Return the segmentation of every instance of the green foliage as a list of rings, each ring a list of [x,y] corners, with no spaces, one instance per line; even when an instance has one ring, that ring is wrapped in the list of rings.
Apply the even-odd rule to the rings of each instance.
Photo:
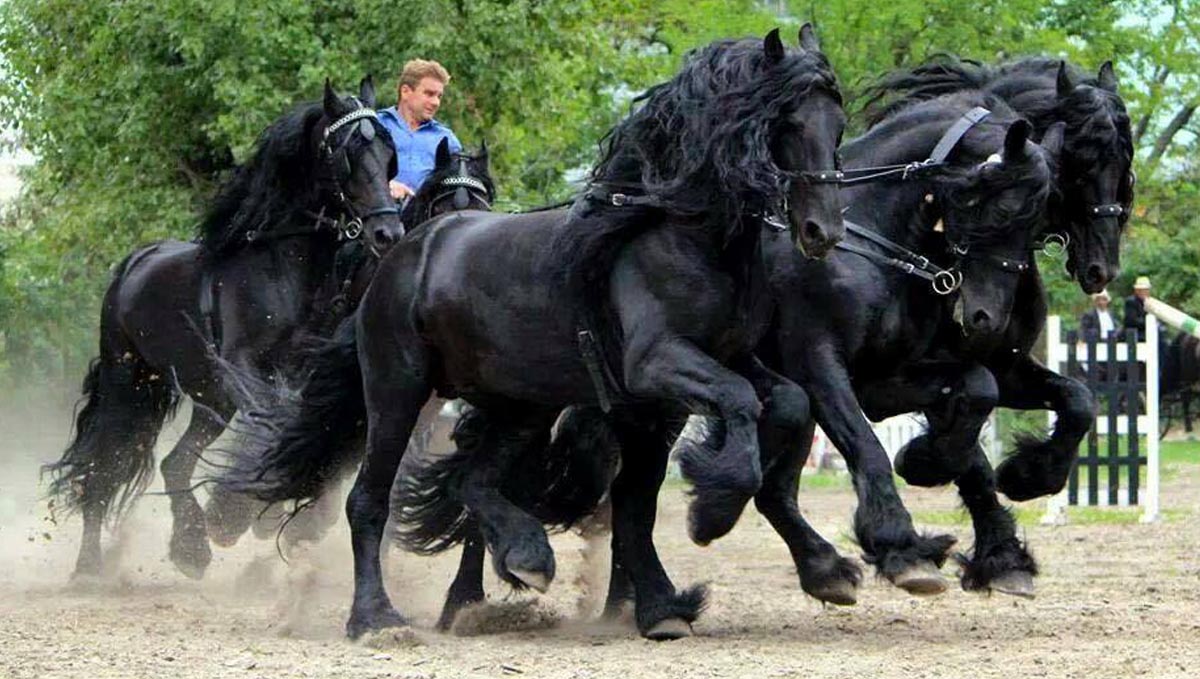
[[[1139,0],[987,0],[967,6],[950,0],[896,0],[885,4],[850,0],[410,0],[401,4],[376,0],[125,0],[9,0],[0,5],[0,126],[15,130],[39,162],[27,172],[25,194],[0,218],[0,373],[61,376],[73,383],[90,351],[98,305],[110,268],[137,244],[163,237],[188,238],[212,192],[237,161],[244,159],[260,131],[296,101],[316,98],[326,77],[345,92],[373,72],[381,107],[395,103],[397,71],[409,57],[437,58],[454,74],[441,115],[469,146],[489,145],[504,210],[561,199],[571,191],[564,178],[588,167],[601,136],[638,92],[674,71],[685,51],[717,38],[761,34],[778,25],[793,44],[801,21],[815,21],[825,50],[850,93],[880,73],[943,51],[986,60],[1031,54],[1062,55],[1093,69],[1114,58],[1135,120],[1145,119],[1142,149],[1152,149],[1180,107],[1192,102],[1200,76],[1192,25],[1198,15],[1192,1]],[[1194,135],[1184,126],[1153,159],[1141,150],[1139,211],[1128,241],[1120,294],[1134,275],[1151,274],[1160,297],[1200,312],[1197,288],[1196,215],[1200,213]],[[1045,261],[1053,307],[1074,316],[1087,302],[1056,262]]]

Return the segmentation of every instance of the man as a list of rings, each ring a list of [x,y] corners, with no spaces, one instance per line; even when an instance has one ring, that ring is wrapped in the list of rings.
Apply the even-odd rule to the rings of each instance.
[[[415,194],[434,167],[435,153],[439,142],[444,138],[448,139],[451,152],[461,152],[462,145],[450,129],[434,119],[450,77],[446,69],[436,61],[413,59],[405,64],[399,79],[397,105],[379,112],[380,119],[389,132],[397,153],[398,171],[390,183],[391,196],[398,201],[405,200]]]
[[[1138,341],[1145,339],[1145,318],[1146,314],[1144,301],[1150,294],[1151,287],[1148,277],[1141,276],[1136,279],[1133,289],[1134,294],[1125,300],[1125,307],[1123,327],[1127,329],[1133,329],[1137,331]]]
[[[1107,338],[1115,329],[1115,324],[1109,311],[1110,297],[1106,290],[1102,290],[1101,292],[1091,296],[1095,307],[1081,316],[1079,320],[1081,333],[1085,339],[1094,337],[1100,340]]]

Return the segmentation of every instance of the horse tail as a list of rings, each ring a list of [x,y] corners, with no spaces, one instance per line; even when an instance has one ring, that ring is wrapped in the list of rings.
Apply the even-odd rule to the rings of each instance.
[[[173,416],[180,398],[172,383],[143,360],[118,327],[115,319],[117,295],[131,259],[142,251],[137,251],[121,262],[105,295],[100,324],[100,353],[90,364],[82,386],[82,396],[76,410],[73,436],[61,458],[43,467],[43,471],[51,475],[50,494],[67,513],[79,510],[115,521],[119,519],[148,485],[153,475],[154,447],[164,421]]]
[[[603,412],[597,407],[571,407],[563,412],[557,423],[555,434],[549,446],[532,451],[528,458],[515,467],[521,471],[506,484],[506,494],[520,504],[530,507],[533,514],[545,524],[559,530],[569,529],[582,519],[594,514],[605,500],[619,467],[620,448],[615,434]]]
[[[428,555],[442,552],[462,542],[468,535],[471,524],[469,513],[457,493],[467,470],[478,454],[495,454],[495,451],[484,451],[487,433],[494,424],[486,409],[468,409],[458,418],[451,436],[456,446],[454,452],[436,459],[418,459],[414,456],[406,459],[402,473],[393,488],[391,501],[393,524],[392,538],[408,551]]]
[[[222,491],[246,494],[268,503],[313,499],[349,465],[360,460],[366,412],[361,373],[357,355],[355,316],[342,320],[332,337],[311,351],[308,366],[312,370],[297,395],[286,395],[271,403],[257,403],[254,409],[243,406],[244,414],[234,428],[239,433],[239,446],[230,453],[229,465],[215,480]],[[232,373],[232,367],[225,366],[226,378],[238,383],[242,394],[255,391],[245,385],[256,376]]]

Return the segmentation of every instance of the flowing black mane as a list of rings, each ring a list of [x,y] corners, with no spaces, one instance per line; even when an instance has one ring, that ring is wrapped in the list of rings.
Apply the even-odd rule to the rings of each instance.
[[[252,158],[236,169],[232,177],[222,185],[200,226],[201,241],[206,252],[212,255],[219,255],[244,243],[247,233],[267,229],[294,221],[319,202],[321,192],[314,190],[319,181],[318,152],[313,143],[313,129],[325,115],[320,101],[301,104],[268,127],[259,137]]]
[[[1119,96],[1102,88],[1095,76],[1087,74],[1071,63],[1047,57],[1031,57],[995,66],[949,55],[939,55],[912,69],[896,71],[882,77],[867,90],[863,110],[870,126],[911,104],[947,94],[969,90],[987,90],[1002,98],[1031,122],[1036,130],[1043,132],[1058,120],[1066,123],[1066,155],[1080,164],[1081,169],[1095,167],[1098,160],[1112,149],[1119,149],[1122,163],[1129,164],[1133,154],[1132,133],[1128,114]],[[1088,87],[1076,87],[1063,101],[1059,100],[1056,83],[1060,67],[1064,67],[1071,83]]]
[[[636,186],[638,191],[653,198],[656,206],[668,212],[686,216],[706,215],[708,221],[736,230],[740,217],[776,203],[782,196],[788,177],[771,155],[772,127],[789,105],[813,91],[824,91],[841,101],[834,74],[824,56],[816,51],[790,50],[779,63],[770,63],[758,39],[718,41],[690,53],[682,70],[670,80],[653,87],[635,99],[634,111],[610,131],[601,144],[601,158],[591,174],[594,183],[625,187]]]

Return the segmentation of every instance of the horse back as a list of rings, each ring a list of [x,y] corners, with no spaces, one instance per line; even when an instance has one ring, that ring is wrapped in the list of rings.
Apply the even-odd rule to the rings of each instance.
[[[368,354],[386,362],[387,346],[416,344],[434,356],[435,386],[445,395],[494,394],[534,402],[585,402],[595,397],[576,340],[580,310],[564,293],[550,254],[552,242],[567,218],[564,210],[511,215],[474,211],[452,212],[431,220],[400,241],[387,254],[360,307],[360,340]]]

